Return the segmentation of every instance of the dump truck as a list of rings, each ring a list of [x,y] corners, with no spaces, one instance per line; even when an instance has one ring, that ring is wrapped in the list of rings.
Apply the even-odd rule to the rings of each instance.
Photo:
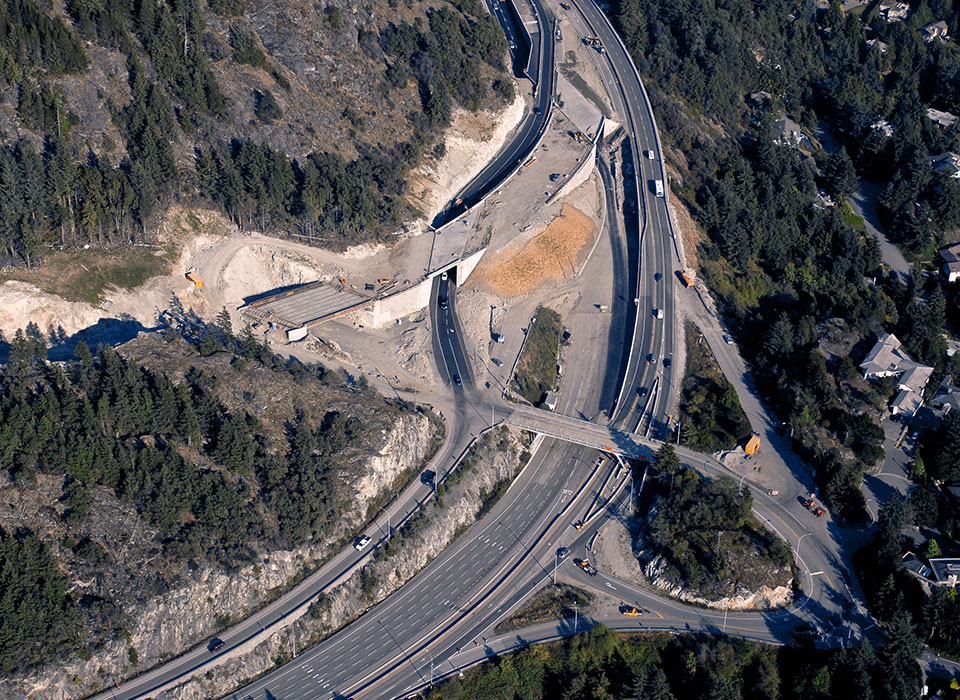
[[[680,278],[682,282],[685,287],[689,288],[694,286],[694,281],[691,275],[686,271],[682,271],[680,274]]]
[[[192,272],[188,272],[185,278],[195,284],[196,288],[201,289],[203,288],[203,282],[196,273]]]
[[[574,559],[574,563],[579,567],[585,571],[588,575],[593,576],[597,575],[597,571],[595,567],[588,561],[581,559]]]

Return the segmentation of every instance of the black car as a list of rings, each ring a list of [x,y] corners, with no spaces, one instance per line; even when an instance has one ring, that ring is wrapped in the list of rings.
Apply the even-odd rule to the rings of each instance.
[[[423,484],[430,485],[435,481],[436,473],[432,470],[427,470],[422,473],[420,480]]]
[[[663,363],[665,367],[670,367],[672,362],[671,358],[664,358],[664,359]]]
[[[654,276],[655,281],[660,281],[664,278],[661,272],[656,272]]]
[[[647,357],[647,361],[651,364],[656,364],[657,362],[657,358],[656,354],[652,353],[649,353]]]
[[[441,308],[446,308],[448,303],[447,299],[448,298],[444,296],[440,296],[439,298],[438,296],[438,306]]]
[[[461,387],[462,385],[462,381],[460,375],[456,374],[454,376],[453,374],[453,379],[456,385],[456,386]]]
[[[644,386],[640,386],[639,388],[638,386],[637,393],[638,397],[641,397],[646,396],[648,392],[648,388]]]
[[[211,653],[216,653],[224,648],[225,644],[220,638],[213,638],[208,645],[208,648]]]

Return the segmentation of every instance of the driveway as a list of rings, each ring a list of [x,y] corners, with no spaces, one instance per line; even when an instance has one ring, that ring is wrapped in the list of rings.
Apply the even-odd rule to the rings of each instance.
[[[909,278],[911,267],[897,246],[891,242],[883,231],[877,212],[880,192],[882,184],[862,179],[859,184],[859,190],[850,198],[849,203],[853,212],[864,220],[866,231],[872,235],[878,242],[883,262],[888,266],[906,283]]]

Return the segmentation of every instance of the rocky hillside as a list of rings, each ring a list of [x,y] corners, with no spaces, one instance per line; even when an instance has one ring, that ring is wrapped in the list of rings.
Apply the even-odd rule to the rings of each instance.
[[[384,236],[411,213],[405,187],[410,168],[443,152],[434,143],[456,104],[474,111],[512,100],[514,86],[505,71],[506,43],[501,29],[479,1],[417,2],[331,0],[321,5],[287,0],[181,0],[167,4],[151,0],[71,0],[48,7],[34,0],[4,0],[0,13],[0,133],[0,184],[9,195],[0,202],[0,242],[8,261],[30,263],[45,244],[108,244],[150,236],[155,216],[174,200],[206,199],[217,202],[240,223],[299,232],[333,247]]]
[[[45,697],[63,696],[63,663],[97,662],[80,674],[86,687],[99,687],[107,675],[123,676],[191,646],[226,623],[229,616],[260,606],[271,588],[281,586],[352,537],[362,523],[418,470],[440,436],[441,425],[433,416],[355,386],[340,374],[281,361],[249,334],[234,339],[227,328],[208,332],[194,344],[175,333],[144,335],[115,352],[107,348],[92,354],[80,345],[76,362],[53,367],[42,360],[42,348],[22,336],[14,341],[10,363],[0,375],[0,489],[0,562],[5,573],[0,585],[0,661],[19,689],[42,690]]]

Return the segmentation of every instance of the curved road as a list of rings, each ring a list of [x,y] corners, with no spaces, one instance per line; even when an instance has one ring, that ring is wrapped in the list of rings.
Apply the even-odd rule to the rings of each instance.
[[[552,102],[556,84],[555,55],[555,42],[551,29],[551,16],[540,2],[532,2],[540,31],[532,36],[531,55],[539,55],[539,75],[535,82],[534,106],[524,119],[511,140],[456,196],[452,203],[433,220],[433,227],[438,228],[455,219],[465,211],[474,206],[490,193],[502,185],[512,174],[519,163],[526,159],[547,128],[552,110]],[[508,27],[509,20],[499,8],[500,2],[508,2],[512,0],[494,0],[495,13],[509,35],[513,32]]]

